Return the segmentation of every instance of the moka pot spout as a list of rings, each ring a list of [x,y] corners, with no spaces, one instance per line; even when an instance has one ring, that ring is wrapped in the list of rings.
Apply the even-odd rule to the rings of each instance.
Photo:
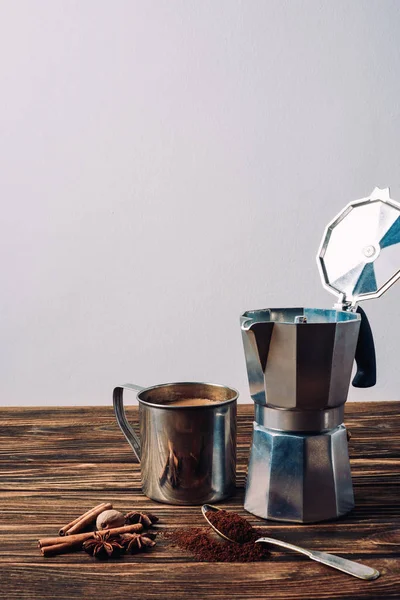
[[[267,405],[265,380],[264,380],[270,344],[274,326],[274,322],[270,320],[270,309],[258,311],[248,311],[241,316],[241,328],[251,397],[257,404]]]

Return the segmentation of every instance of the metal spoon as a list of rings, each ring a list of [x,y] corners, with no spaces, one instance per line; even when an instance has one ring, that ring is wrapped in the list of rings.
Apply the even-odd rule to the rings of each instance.
[[[306,555],[311,559],[329,566],[358,578],[366,580],[373,580],[379,577],[380,573],[375,569],[364,565],[332,554],[309,550],[274,538],[262,537],[255,541],[255,543],[263,542],[289,549]],[[201,507],[203,516],[216,533],[228,541],[232,542],[234,541],[217,529],[206,516],[206,512],[221,510],[217,507],[206,504]]]

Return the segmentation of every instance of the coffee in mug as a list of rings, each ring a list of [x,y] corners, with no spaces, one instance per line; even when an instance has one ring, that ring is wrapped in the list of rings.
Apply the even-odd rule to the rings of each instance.
[[[165,404],[169,406],[201,406],[213,404],[217,401],[205,398],[182,398],[177,400],[166,401]]]

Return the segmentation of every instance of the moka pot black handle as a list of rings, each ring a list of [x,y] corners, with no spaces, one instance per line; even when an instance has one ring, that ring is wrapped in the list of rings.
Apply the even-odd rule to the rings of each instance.
[[[376,383],[376,358],[374,341],[372,332],[366,313],[359,305],[356,312],[361,315],[361,321],[358,340],[355,355],[355,359],[357,366],[357,371],[352,383],[353,387],[364,388],[373,387]]]

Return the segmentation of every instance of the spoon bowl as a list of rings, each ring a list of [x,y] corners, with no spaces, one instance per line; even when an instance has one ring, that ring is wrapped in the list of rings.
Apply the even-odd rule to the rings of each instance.
[[[202,511],[203,516],[212,529],[221,537],[230,542],[234,542],[236,541],[232,539],[227,536],[217,529],[213,523],[211,523],[211,522],[207,516],[206,512],[216,512],[222,509],[220,509],[214,506],[208,504],[204,504],[201,508],[201,513]]]

